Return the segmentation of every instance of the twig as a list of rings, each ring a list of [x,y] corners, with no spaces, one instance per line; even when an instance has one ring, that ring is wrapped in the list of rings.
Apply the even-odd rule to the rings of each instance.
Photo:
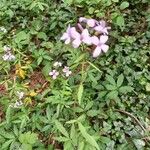
[[[141,128],[145,133],[146,131],[145,127],[141,124],[141,123],[135,116],[130,113],[123,110],[115,109],[115,111],[122,113],[129,116],[130,117],[136,121],[136,122]]]

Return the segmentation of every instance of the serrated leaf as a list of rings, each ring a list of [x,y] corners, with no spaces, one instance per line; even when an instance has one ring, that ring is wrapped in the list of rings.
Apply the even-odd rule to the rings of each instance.
[[[83,92],[84,88],[82,82],[79,86],[77,95],[79,106],[81,104]]]
[[[119,92],[123,93],[124,94],[129,93],[127,92],[132,92],[133,90],[134,89],[130,86],[124,86],[119,88]]]
[[[54,139],[60,142],[65,142],[69,140],[68,138],[60,136],[61,137],[55,137]]]
[[[8,107],[6,111],[6,120],[8,124],[10,121],[11,115],[11,111],[12,111],[11,107]]]
[[[112,91],[107,94],[107,98],[112,99],[116,99],[118,96],[118,91]]]
[[[1,150],[6,150],[9,146],[14,140],[9,140],[7,141],[3,144],[2,145]]]
[[[57,128],[64,136],[69,137],[69,134],[68,133],[61,123],[57,120],[55,120],[55,123]]]
[[[112,76],[108,75],[106,75],[106,80],[113,85],[116,86],[116,83]]]
[[[105,86],[107,90],[113,91],[111,90],[116,90],[116,86],[110,84],[106,84]]]
[[[87,132],[84,126],[79,122],[78,123],[79,129],[83,137],[85,138],[88,143],[96,148],[98,149],[96,150],[100,150],[100,149],[97,143],[93,137],[87,133]]]
[[[122,84],[124,80],[124,78],[123,74],[122,74],[118,76],[117,85],[117,87],[120,87]]]

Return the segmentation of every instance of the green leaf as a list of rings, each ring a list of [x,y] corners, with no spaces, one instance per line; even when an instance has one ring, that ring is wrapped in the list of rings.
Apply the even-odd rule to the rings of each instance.
[[[88,116],[93,117],[98,115],[99,114],[99,110],[89,110],[87,113]]]
[[[129,7],[129,2],[125,1],[121,3],[120,8],[122,10],[128,7]]]
[[[4,150],[6,150],[9,146],[14,140],[9,140],[7,141],[3,144],[2,145],[1,149]]]
[[[116,22],[118,26],[120,26],[121,29],[125,24],[124,17],[120,15],[119,17],[118,15]]]
[[[146,86],[146,91],[149,92],[150,92],[150,83],[147,83]]]
[[[37,64],[40,65],[43,60],[43,58],[44,57],[40,56],[37,61]]]
[[[79,106],[81,104],[83,92],[84,88],[82,82],[79,86],[77,95]]]
[[[6,120],[8,124],[10,121],[11,116],[12,112],[12,110],[10,106],[9,106],[6,111]]]
[[[113,85],[116,86],[116,83],[112,76],[108,75],[106,75],[106,80]]]
[[[69,138],[69,134],[68,133],[61,123],[57,120],[55,120],[55,123],[58,130],[65,136]]]
[[[134,89],[130,86],[124,86],[119,88],[119,92],[123,93],[124,94],[129,93],[127,92],[132,92],[133,90]]]
[[[74,62],[75,64],[80,62],[80,61],[84,59],[85,55],[86,54],[81,54]]]
[[[122,74],[118,76],[117,85],[117,87],[120,87],[122,84],[124,80],[124,78],[123,74]]]
[[[60,142],[65,142],[69,140],[68,138],[60,136],[61,137],[54,137],[54,139]]]
[[[84,145],[86,144],[82,141],[80,142],[79,142],[78,146],[78,150],[84,150]]]
[[[87,61],[89,64],[99,72],[102,73],[98,67],[97,67],[92,63],[88,61]]]
[[[89,14],[93,14],[95,10],[93,7],[90,7],[88,10]]]
[[[116,99],[118,96],[118,91],[112,91],[108,93],[107,96],[108,99]]]
[[[119,2],[119,0],[111,0],[114,2]]]
[[[134,143],[137,149],[138,150],[142,150],[144,148],[145,144],[145,142],[143,140],[139,139],[133,139],[133,143]]]
[[[47,39],[47,35],[43,32],[39,32],[37,36],[39,39],[42,39],[46,41]]]
[[[87,133],[87,132],[84,126],[79,122],[78,123],[79,129],[82,135],[86,140],[87,142],[96,148],[98,149],[96,150],[100,150],[100,149],[97,143],[93,137]]]
[[[22,144],[21,149],[22,150],[32,150],[32,145],[28,144]]]
[[[116,90],[116,86],[110,84],[106,84],[105,86],[107,90],[113,91],[111,90]]]
[[[22,144],[32,144],[36,143],[37,139],[38,139],[38,135],[35,133],[33,133],[29,131],[30,132],[28,132],[21,134],[20,133],[19,140]]]

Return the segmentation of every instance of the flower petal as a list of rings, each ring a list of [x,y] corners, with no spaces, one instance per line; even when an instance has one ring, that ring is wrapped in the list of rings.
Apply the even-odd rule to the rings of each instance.
[[[102,21],[101,19],[100,24],[104,29],[106,25],[106,23],[103,19]]]
[[[101,47],[97,46],[93,53],[93,57],[95,58],[99,56],[101,53]]]
[[[102,51],[106,53],[108,51],[109,47],[108,45],[104,44],[102,44],[101,47]]]
[[[101,25],[99,25],[94,28],[94,29],[99,32],[102,32],[103,28]]]
[[[85,17],[80,17],[79,20],[79,22],[83,22],[87,20]]]
[[[106,35],[101,35],[100,38],[100,43],[103,44],[107,42],[108,38],[108,36]]]
[[[76,31],[75,27],[72,27],[70,30],[70,35],[73,39],[80,38],[80,34]]]
[[[70,37],[69,36],[69,35],[65,32],[60,39],[61,40],[65,40]]]
[[[70,23],[67,28],[67,33],[71,32],[70,31],[70,27],[71,29],[70,25]]]
[[[91,37],[87,37],[82,39],[83,43],[88,44],[86,45],[91,45],[92,43]]]
[[[65,44],[69,44],[71,41],[71,39],[69,37],[67,40],[66,38]]]
[[[88,19],[87,21],[87,25],[90,27],[94,27],[95,25],[95,20],[93,19]]]
[[[89,37],[89,33],[87,29],[84,29],[81,34],[82,36],[86,38],[87,37]]]
[[[78,39],[75,39],[72,43],[72,44],[74,48],[78,48],[80,46],[81,42],[81,40],[77,38]]]
[[[98,37],[94,36],[92,38],[91,36],[91,41],[94,45],[98,45],[99,44],[99,40]]]

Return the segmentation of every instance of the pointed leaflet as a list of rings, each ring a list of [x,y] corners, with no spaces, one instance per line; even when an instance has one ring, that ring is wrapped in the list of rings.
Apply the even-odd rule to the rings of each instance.
[[[122,74],[118,76],[117,85],[117,87],[120,87],[122,84],[124,80],[124,78],[123,74]]]
[[[69,135],[65,128],[63,126],[57,119],[55,122],[57,128],[64,136],[69,137]]]
[[[77,95],[78,99],[79,106],[81,104],[83,92],[84,88],[82,82],[79,86]]]
[[[82,135],[86,140],[87,142],[96,148],[98,149],[96,150],[100,150],[100,149],[97,143],[93,137],[87,133],[87,132],[84,126],[79,122],[78,123],[79,129]]]

